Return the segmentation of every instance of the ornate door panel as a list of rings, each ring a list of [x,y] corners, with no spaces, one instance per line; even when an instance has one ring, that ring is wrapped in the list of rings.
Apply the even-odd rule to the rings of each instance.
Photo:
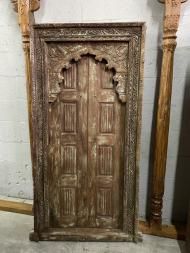
[[[92,58],[89,58],[89,96],[88,135],[88,172],[88,180],[89,184],[88,187],[90,191],[89,220],[89,227],[118,228],[121,223],[119,225],[119,219],[122,219],[122,196],[123,174],[123,149],[124,143],[123,139],[124,133],[125,105],[120,102],[115,90],[113,79],[113,73],[111,70],[107,70],[105,62],[101,63],[96,61]]]
[[[49,169],[50,179],[49,190],[50,212],[50,218],[51,226],[56,227],[94,227],[115,228],[119,228],[119,217],[121,220],[122,206],[123,150],[124,143],[123,139],[124,133],[125,106],[120,102],[114,90],[113,75],[112,71],[106,69],[106,63],[102,63],[95,60],[91,55],[81,57],[81,61],[71,63],[70,68],[62,71],[63,81],[61,84],[61,92],[58,98],[54,103],[50,103],[49,112]]]
[[[138,149],[141,108],[141,75],[143,36],[143,24],[107,24],[103,25],[89,24],[91,25],[35,25],[33,29],[32,57],[33,69],[33,87],[32,102],[34,141],[33,145],[34,151],[33,163],[34,189],[34,214],[35,218],[34,231],[31,235],[31,239],[36,240],[97,240],[132,241],[138,239],[137,220],[138,180]]]

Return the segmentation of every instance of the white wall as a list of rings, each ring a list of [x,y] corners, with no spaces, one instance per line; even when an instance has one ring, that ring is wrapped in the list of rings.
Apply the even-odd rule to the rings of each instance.
[[[143,110],[141,156],[140,169],[140,216],[145,218],[146,212],[146,207],[149,175],[152,168],[152,156],[151,149],[152,145],[151,136],[154,129],[154,122],[153,118],[155,107],[155,97],[158,77],[160,73],[160,52],[162,23],[162,19],[164,6],[156,0],[77,0],[73,1],[69,0],[41,0],[41,7],[39,11],[35,13],[36,23],[50,23],[57,22],[61,23],[74,22],[124,22],[145,21],[147,25],[145,60]],[[15,15],[8,0],[1,0],[0,5],[0,32],[1,36],[0,43],[0,107],[4,109],[0,111],[0,194],[32,198],[31,164],[30,159],[28,129],[27,120],[26,99],[23,55],[21,45],[21,39]],[[178,36],[178,47],[176,51],[174,73],[174,80],[172,102],[170,135],[167,164],[166,187],[163,216],[165,222],[169,223],[172,217],[182,222],[186,217],[188,193],[188,179],[190,183],[190,174],[189,170],[190,158],[190,135],[188,129],[190,129],[190,119],[189,115],[190,101],[190,33],[189,29],[190,25],[190,1],[182,5],[182,14]],[[175,198],[175,206],[173,203]]]
[[[26,94],[25,83],[24,60],[22,48],[20,31],[18,26],[16,13],[14,13],[12,6],[11,1],[7,0],[0,0],[0,195],[17,196],[23,198],[32,198],[32,187],[31,164],[29,144],[27,109]]]

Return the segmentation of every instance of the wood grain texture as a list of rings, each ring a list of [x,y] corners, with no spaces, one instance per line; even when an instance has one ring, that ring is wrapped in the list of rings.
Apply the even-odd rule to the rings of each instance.
[[[151,209],[150,221],[151,225],[157,227],[157,228],[161,227],[162,219],[162,211],[165,179],[166,167],[167,154],[168,140],[169,128],[170,116],[171,96],[172,92],[173,72],[173,67],[174,53],[176,45],[176,34],[178,29],[180,14],[181,4],[181,0],[167,0],[165,3],[164,30],[163,35],[163,53],[159,93],[157,113],[155,140],[154,164],[153,173],[152,186]]]
[[[139,145],[139,136],[141,112],[141,90],[142,86],[141,71],[143,60],[143,24],[70,24],[64,25],[59,24],[55,25],[34,25],[33,30],[32,48],[33,80],[32,106],[34,141],[34,164],[33,168],[34,188],[34,214],[35,222],[34,231],[31,235],[32,240],[98,240],[135,241],[139,239],[137,224],[138,182],[138,161],[137,157]]]
[[[32,212],[33,206],[33,205],[25,203],[20,203],[20,202],[4,200],[0,200],[0,210],[3,211],[18,213],[23,214],[29,215],[33,215],[33,210]]]
[[[50,195],[59,193],[57,199],[54,195],[50,196],[51,201],[55,202],[50,208],[51,218],[50,223],[53,227],[56,220],[56,226],[69,227],[79,225],[83,227],[91,227],[116,228],[122,225],[119,221],[119,214],[121,214],[122,193],[123,157],[119,154],[123,154],[124,144],[122,136],[124,136],[124,130],[125,106],[120,103],[114,90],[113,79],[113,72],[111,77],[110,71],[105,70],[105,63],[100,63],[94,59],[94,57],[89,55],[81,58],[80,62],[71,63],[71,67],[67,70],[63,71],[64,78],[63,87],[58,99],[49,107],[50,116],[49,125],[50,132],[49,143],[49,152],[51,164],[50,169],[50,173],[52,180],[50,183],[53,187],[50,191]],[[113,88],[110,88],[110,84],[106,82],[111,82]],[[104,90],[104,86],[109,87],[109,89]],[[119,158],[114,160],[113,155]],[[98,173],[100,169],[103,173]]]

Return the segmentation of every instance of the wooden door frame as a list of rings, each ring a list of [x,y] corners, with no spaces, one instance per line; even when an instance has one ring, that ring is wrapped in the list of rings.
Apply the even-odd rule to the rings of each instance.
[[[145,28],[144,23],[110,23],[106,24],[62,24],[34,25],[32,31],[31,58],[32,56],[32,108],[33,142],[33,168],[34,190],[34,215],[35,219],[34,226],[34,231],[29,238],[32,240],[70,240],[74,239],[83,240],[93,240],[104,241],[108,240],[121,241],[137,241],[139,237],[138,230],[138,192],[139,170],[138,166],[141,119],[142,87],[142,79],[144,55],[144,36]],[[70,54],[71,58],[67,57],[65,64],[69,64],[69,60],[75,59],[79,59],[81,55],[89,53],[94,54],[99,62],[103,59],[107,60],[109,69],[114,68],[116,72],[114,81],[117,83],[116,91],[121,101],[127,101],[126,106],[127,119],[126,122],[126,133],[125,154],[128,159],[125,162],[124,175],[123,230],[110,231],[106,230],[103,234],[99,229],[93,234],[88,230],[72,231],[68,230],[67,233],[53,229],[47,229],[49,221],[48,216],[48,204],[44,196],[47,196],[48,180],[46,176],[47,168],[47,152],[45,148],[47,144],[48,131],[47,116],[47,104],[56,98],[60,91],[57,85],[59,84],[59,74],[55,78],[54,87],[50,87],[47,94],[44,71],[45,61],[44,55],[47,48],[47,44],[52,41],[56,42],[60,41],[79,42],[111,42],[125,42],[128,47],[129,56],[129,62],[127,65],[125,61],[114,62],[119,59],[118,51],[113,48],[103,52],[94,52],[90,47],[86,49],[77,50],[74,55]],[[96,233],[101,233],[98,237]],[[63,63],[62,68],[66,66]],[[42,185],[46,185],[45,189]]]

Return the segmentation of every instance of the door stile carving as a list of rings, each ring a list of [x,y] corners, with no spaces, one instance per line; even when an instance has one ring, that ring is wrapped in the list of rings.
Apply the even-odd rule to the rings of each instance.
[[[168,142],[169,126],[170,117],[171,97],[172,92],[173,72],[173,66],[174,54],[176,46],[176,34],[178,29],[180,16],[181,4],[182,0],[164,0],[165,6],[164,26],[163,31],[163,44],[162,42],[163,53],[161,75],[159,93],[157,113],[157,117],[155,139],[154,165],[153,172],[152,187],[151,206],[150,223],[153,228],[157,229],[161,229],[162,217],[163,198],[164,192],[164,187],[166,167],[167,153]]]
[[[129,70],[127,92],[127,102],[126,106],[128,114],[128,119],[126,119],[126,129],[127,129],[125,138],[128,145],[125,146],[125,156],[128,157],[125,164],[125,172],[124,187],[127,187],[124,191],[124,203],[126,206],[125,210],[128,212],[123,213],[123,225],[126,232],[130,234],[134,233],[134,234],[138,235],[138,215],[136,211],[138,208],[139,199],[138,198],[139,185],[137,182],[136,186],[128,182],[132,182],[139,177],[139,169],[134,169],[139,166],[137,161],[139,161],[139,154],[141,123],[141,113],[139,109],[138,102],[142,103],[142,99],[143,67],[142,69],[143,62],[139,63],[138,59],[141,57],[141,59],[144,59],[144,50],[136,45],[140,44],[144,44],[144,35],[141,39],[136,36],[134,36],[129,43],[130,47],[129,52]],[[141,87],[139,90],[133,83],[139,83]],[[141,76],[138,75],[138,70],[140,67],[141,64]],[[127,195],[129,191],[131,193],[129,198]],[[140,237],[140,236],[136,238],[137,241]],[[135,226],[131,225],[135,222]],[[136,202],[134,205],[134,198]],[[135,142],[138,141],[138,143]]]

